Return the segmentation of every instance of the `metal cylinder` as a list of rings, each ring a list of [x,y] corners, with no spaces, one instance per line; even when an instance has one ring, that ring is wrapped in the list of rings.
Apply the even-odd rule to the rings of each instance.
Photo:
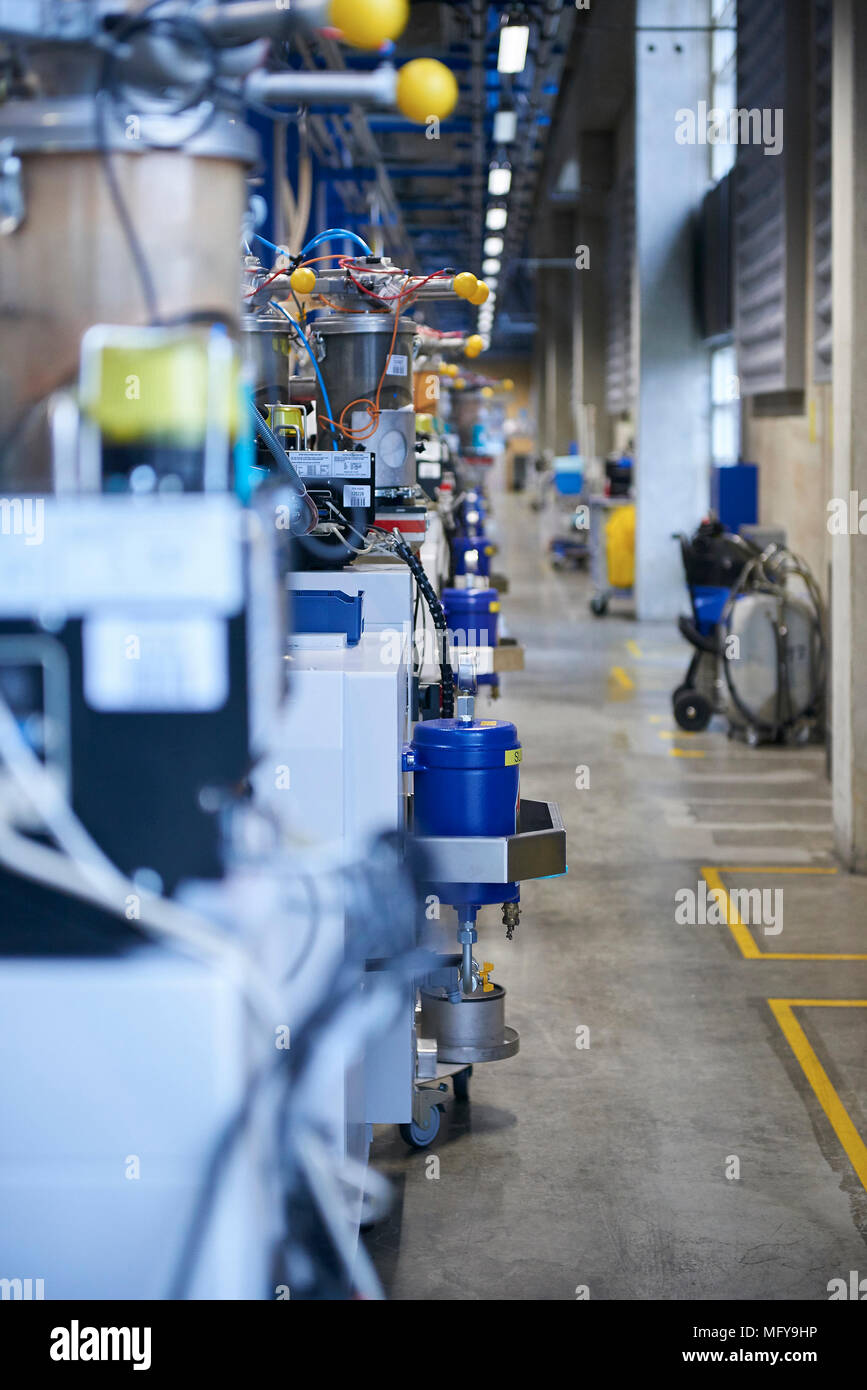
[[[415,429],[412,365],[416,326],[409,318],[400,318],[393,348],[390,348],[395,321],[391,314],[338,314],[315,323],[312,336],[321,338],[325,353],[319,364],[336,422],[345,410],[344,425],[364,435],[372,422],[367,402],[375,402],[381,376],[382,380],[377,428],[365,439],[346,439],[336,431],[338,446],[347,450],[359,446],[376,454],[375,479],[377,491],[414,487],[416,480]],[[320,392],[317,397],[318,414],[327,413]],[[320,424],[320,438],[331,441],[326,425]]]
[[[505,990],[496,984],[490,992],[465,995],[456,1003],[425,989],[421,990],[421,1014],[418,1024],[419,1035],[437,1039],[437,1061],[449,1063],[494,1061],[513,1055],[519,1050],[519,1035],[505,1024]]]
[[[92,148],[77,148],[86,138],[77,127],[56,144],[33,149],[19,117],[13,124],[16,148],[20,148],[23,218],[0,242],[0,340],[2,347],[0,393],[0,487],[47,492],[51,487],[49,440],[35,408],[56,390],[74,384],[78,373],[80,343],[85,330],[98,323],[142,325],[150,321],[142,285],[142,262],[153,281],[160,318],[169,322],[211,317],[236,322],[239,314],[238,233],[246,203],[244,157],[192,156],[183,149],[143,149],[106,155]],[[105,162],[108,157],[137,243],[132,242],[113,199]],[[6,112],[0,119],[0,140],[10,119]]]
[[[289,386],[289,355],[296,340],[295,335],[285,316],[246,316],[242,322],[244,355],[253,376],[254,397],[257,403],[268,402],[279,402],[288,403],[292,398]]]

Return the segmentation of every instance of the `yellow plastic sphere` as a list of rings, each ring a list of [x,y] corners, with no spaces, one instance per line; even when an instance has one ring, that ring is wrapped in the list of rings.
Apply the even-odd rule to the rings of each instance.
[[[514,382],[511,378],[507,378],[502,380],[502,387],[504,391],[511,392],[514,388]]]
[[[483,351],[483,341],[480,335],[476,334],[472,334],[467,338],[465,346],[465,356],[472,358],[477,357]]]
[[[446,363],[443,369],[446,375],[452,378],[458,377],[459,367],[454,363]]]
[[[460,297],[472,302],[472,296],[476,293],[479,283],[475,275],[470,272],[465,271],[459,273],[454,277],[453,288],[455,293]]]
[[[459,93],[457,81],[452,73],[445,65],[434,59],[420,58],[406,63],[398,72],[396,93],[398,109],[409,119],[420,124],[427,124],[433,117],[442,120],[448,117],[456,106]]]
[[[407,22],[409,10],[407,0],[332,0],[329,15],[330,24],[340,30],[345,41],[361,49],[378,49],[384,41],[396,39],[402,32]]]
[[[472,305],[477,306],[483,305],[489,297],[490,291],[487,283],[479,279],[476,290],[469,300]]]
[[[462,378],[457,378],[454,383],[456,389],[464,389],[466,384],[465,380]]]
[[[290,274],[290,284],[293,291],[297,294],[311,294],[315,288],[316,282],[315,274],[309,267],[299,266]]]
[[[493,387],[488,386],[482,387],[481,394],[483,398],[489,399],[493,397],[494,393]]]

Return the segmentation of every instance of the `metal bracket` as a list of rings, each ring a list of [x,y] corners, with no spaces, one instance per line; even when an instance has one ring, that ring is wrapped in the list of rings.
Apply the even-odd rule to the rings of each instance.
[[[469,836],[465,837],[419,836],[418,840],[424,849],[428,866],[426,872],[432,882],[505,884],[535,878],[554,876],[566,872],[566,834],[558,805],[554,802],[533,801],[521,798],[517,833],[511,836],[493,837]]]

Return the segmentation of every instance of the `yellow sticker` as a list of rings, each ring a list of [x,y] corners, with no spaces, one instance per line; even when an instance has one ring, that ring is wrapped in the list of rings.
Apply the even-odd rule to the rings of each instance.
[[[481,720],[480,723],[481,727],[492,727],[496,726],[497,720]]]
[[[521,764],[522,759],[522,750],[520,747],[512,750],[507,750],[505,754],[505,766]]]
[[[500,612],[500,603],[496,601],[489,603],[489,612]]]

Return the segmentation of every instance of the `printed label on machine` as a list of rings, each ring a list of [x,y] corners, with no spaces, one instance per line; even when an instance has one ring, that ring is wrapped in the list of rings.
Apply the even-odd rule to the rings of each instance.
[[[404,355],[392,355],[389,359],[386,371],[387,375],[406,377],[408,373],[408,358]]]
[[[229,685],[227,625],[223,620],[203,614],[169,617],[145,615],[133,609],[123,615],[98,615],[85,620],[83,628],[84,692],[87,704],[94,709],[106,711],[174,712],[209,711],[222,707],[228,695]]]
[[[419,478],[439,478],[442,472],[441,465],[442,464],[424,461],[418,462],[417,472]]]
[[[366,508],[370,506],[371,491],[370,486],[348,485],[343,487],[343,506],[353,508]]]
[[[300,477],[313,481],[320,479],[350,479],[369,480],[372,476],[371,452],[367,451],[322,451],[296,452],[288,452],[288,459]]]

